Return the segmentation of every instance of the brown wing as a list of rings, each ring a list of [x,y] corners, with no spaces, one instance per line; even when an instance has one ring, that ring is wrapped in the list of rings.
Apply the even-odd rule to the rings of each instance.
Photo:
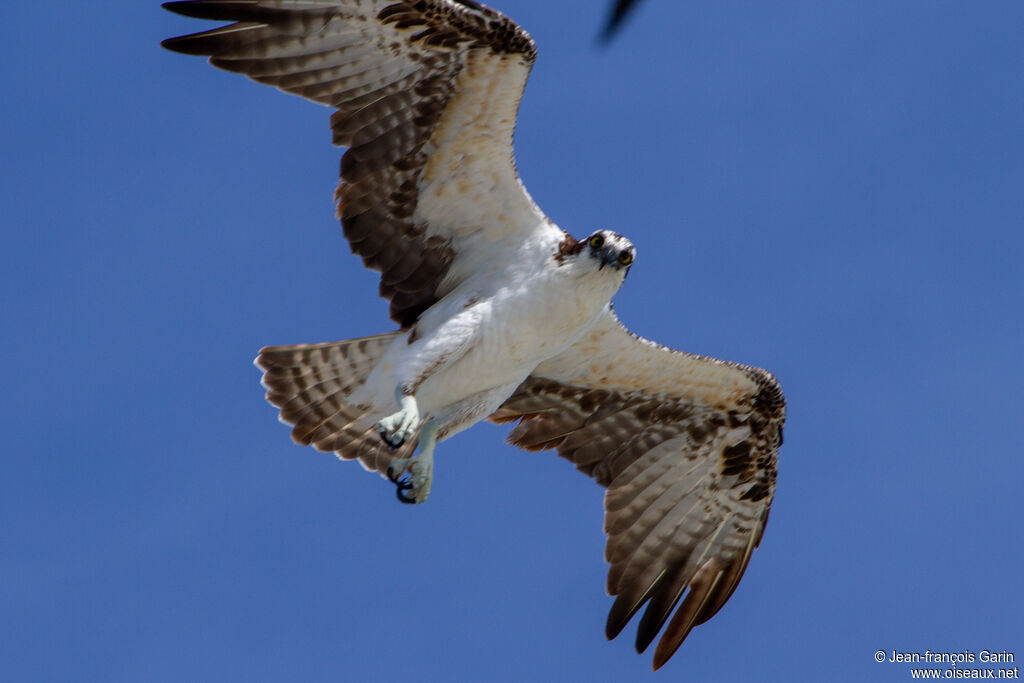
[[[648,604],[637,632],[636,650],[643,653],[671,616],[654,654],[654,669],[666,663],[693,627],[710,619],[731,596],[761,538],[775,489],[777,448],[781,445],[785,403],[777,381],[763,370],[677,352],[630,335],[609,311],[592,332],[563,354],[541,365],[490,419],[499,422],[521,420],[509,436],[510,443],[530,450],[553,449],[607,489],[605,499],[606,560],[610,563],[607,588],[616,599],[609,614],[606,631],[609,639],[616,637],[639,609]]]
[[[211,64],[337,109],[331,119],[334,143],[349,147],[341,161],[341,178],[336,197],[345,236],[367,267],[381,272],[380,293],[390,301],[390,316],[404,328],[466,277],[483,257],[474,252],[496,243],[492,236],[480,233],[552,229],[520,183],[513,160],[512,137],[519,101],[537,51],[530,36],[505,16],[469,0],[194,0],[164,4],[169,10],[192,17],[236,22],[227,26],[163,41],[165,47],[183,53],[210,56]]]

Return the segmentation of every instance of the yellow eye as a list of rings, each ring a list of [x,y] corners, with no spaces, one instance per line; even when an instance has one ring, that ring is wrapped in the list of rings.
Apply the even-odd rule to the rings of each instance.
[[[626,266],[630,265],[633,261],[633,255],[628,252],[623,252],[619,255],[618,260],[621,265]]]
[[[588,243],[591,248],[598,249],[602,247],[604,243],[604,239],[602,235],[596,234],[591,237],[588,241]]]

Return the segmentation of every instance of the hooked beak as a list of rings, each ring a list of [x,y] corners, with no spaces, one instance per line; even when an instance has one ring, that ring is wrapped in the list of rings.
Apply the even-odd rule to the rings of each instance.
[[[618,252],[611,246],[602,248],[599,252],[600,265],[599,270],[607,266],[619,269],[621,265],[618,259]]]

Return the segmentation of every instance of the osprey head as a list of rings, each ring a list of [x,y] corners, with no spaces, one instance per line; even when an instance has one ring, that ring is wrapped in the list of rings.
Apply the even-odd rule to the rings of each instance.
[[[635,258],[636,250],[631,241],[616,232],[601,229],[591,234],[584,242],[584,253],[590,258],[595,260],[600,271],[607,267],[620,272],[624,278]]]

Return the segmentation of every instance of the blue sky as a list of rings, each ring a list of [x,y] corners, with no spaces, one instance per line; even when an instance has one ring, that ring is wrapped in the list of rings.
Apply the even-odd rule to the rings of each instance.
[[[541,49],[516,132],[519,170],[535,199],[559,225],[579,236],[605,226],[630,236],[639,255],[615,308],[632,330],[670,346],[766,367],[778,375],[790,403],[777,494],[764,539],[734,597],[656,676],[631,648],[636,626],[606,643],[601,489],[551,453],[523,453],[503,445],[504,429],[483,424],[441,446],[430,502],[412,509],[395,502],[391,485],[351,464],[293,445],[264,398],[252,360],[260,346],[355,337],[391,329],[373,277],[347,250],[330,203],[340,151],[329,146],[328,110],[158,48],[158,40],[202,27],[143,1],[82,2],[13,3],[0,26],[5,71],[0,184],[4,371],[0,528],[0,667],[6,680],[217,681],[456,680],[908,680],[910,665],[873,662],[875,651],[1014,651],[1024,659],[1021,408],[1024,295],[1024,5],[1017,1],[646,0],[610,48],[596,49],[604,3],[507,0],[498,6],[532,32]]]

